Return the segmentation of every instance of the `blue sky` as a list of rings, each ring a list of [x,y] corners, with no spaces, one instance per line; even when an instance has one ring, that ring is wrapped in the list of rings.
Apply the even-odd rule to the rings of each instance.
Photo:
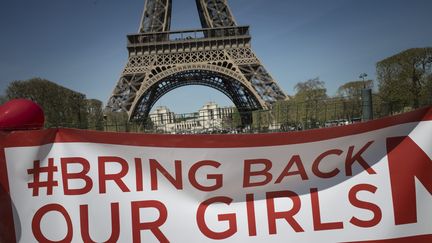
[[[298,82],[317,77],[326,82],[329,95],[334,95],[338,87],[345,82],[358,79],[360,73],[367,72],[370,78],[375,79],[375,63],[407,48],[432,46],[432,13],[432,1],[428,0],[230,0],[230,7],[239,25],[251,25],[252,48],[270,73],[288,94],[294,94],[294,85]],[[86,94],[88,98],[97,98],[105,103],[110,95],[127,60],[126,35],[137,32],[145,0],[0,0],[0,93],[3,93],[9,82],[37,77],[49,79],[69,88]],[[220,93],[209,88],[187,86],[175,90],[164,96],[156,105],[166,105],[176,112],[193,112],[208,101],[215,101],[223,105],[231,104],[230,100]],[[194,0],[173,0],[172,30],[200,28],[199,19]]]

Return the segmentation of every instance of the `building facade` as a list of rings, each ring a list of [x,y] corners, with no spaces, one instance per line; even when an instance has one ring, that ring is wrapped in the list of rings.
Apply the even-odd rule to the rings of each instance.
[[[153,128],[158,132],[171,133],[210,133],[220,131],[224,129],[223,124],[225,119],[229,119],[236,110],[236,107],[219,107],[219,105],[214,102],[208,102],[197,112],[186,114],[176,114],[164,106],[156,107],[156,109],[149,114],[149,116],[153,124]]]

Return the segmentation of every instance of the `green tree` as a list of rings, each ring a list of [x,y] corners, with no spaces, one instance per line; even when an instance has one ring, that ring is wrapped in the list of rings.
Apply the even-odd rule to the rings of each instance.
[[[298,126],[301,121],[300,117],[302,113],[303,115],[306,111],[302,110],[304,107],[304,102],[296,102],[296,100],[292,98],[291,99],[278,101],[273,105],[272,110],[272,116],[274,120],[273,122],[283,131],[287,131]]]
[[[382,100],[389,105],[389,112],[391,113],[403,111],[405,107],[417,108],[422,105],[428,104],[430,95],[428,88],[431,76],[432,68],[432,47],[426,48],[417,48],[409,49],[387,58],[377,63],[377,76],[379,83],[379,93]]]
[[[94,99],[88,99],[87,102],[87,112],[88,126],[90,129],[99,130],[103,130],[104,126],[103,125],[103,120],[104,118],[102,108],[102,102],[98,100]]]
[[[224,129],[231,130],[236,129],[242,126],[241,117],[241,116],[238,110],[235,108],[232,113],[228,116],[224,117],[222,120],[222,126]]]
[[[267,131],[271,123],[271,116],[270,111],[266,110],[259,110],[257,111],[253,111],[252,114],[252,129],[262,132],[263,132]]]
[[[315,77],[317,78],[310,79],[306,81],[297,83],[294,88],[296,92],[294,99],[298,101],[318,100],[320,99],[327,98],[326,90],[325,86],[325,82],[320,80],[319,77]]]
[[[0,95],[0,105],[1,105],[7,102],[8,100],[4,95]]]
[[[285,100],[278,100],[272,107],[272,117],[274,118],[274,122],[280,125],[285,124],[287,124],[289,120],[289,101]]]
[[[239,112],[236,108],[232,114],[232,128],[238,128],[242,127],[242,121],[240,112]]]
[[[6,91],[6,95],[8,99],[13,99],[22,98],[29,99],[37,103],[43,108],[45,116],[45,127],[64,127],[87,128],[87,116],[85,95],[60,86],[48,80],[37,78],[23,81],[13,81],[8,87]]]
[[[432,105],[432,74],[430,74],[426,79],[424,87],[421,91],[420,96],[423,104],[428,105]]]
[[[372,94],[373,112],[374,119],[375,118],[379,118],[384,117],[389,115],[388,107],[383,100],[380,95],[375,93],[376,94]]]
[[[128,122],[128,116],[126,112],[106,112],[104,113],[105,117],[105,131],[126,131],[125,127]]]
[[[361,117],[362,113],[362,100],[361,102],[362,90],[365,88],[373,88],[373,81],[369,80],[365,81],[360,80],[358,81],[351,81],[344,84],[339,87],[337,91],[337,96],[343,104],[342,107],[342,116],[346,118],[356,118]]]
[[[325,108],[325,104],[324,102],[328,97],[326,93],[325,82],[320,80],[318,77],[313,79],[310,79],[304,82],[300,82],[295,85],[296,94],[294,96],[292,100],[296,106],[297,120],[303,122],[303,128],[312,128],[317,126],[317,123],[320,119]]]

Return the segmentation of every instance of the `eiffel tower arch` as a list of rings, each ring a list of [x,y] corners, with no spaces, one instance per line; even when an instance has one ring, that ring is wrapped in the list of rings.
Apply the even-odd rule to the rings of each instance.
[[[251,37],[249,33],[249,26],[238,26],[232,15],[226,0],[196,0],[201,23],[202,29],[175,31],[170,31],[172,0],[146,0],[138,34],[127,35],[128,61],[115,88],[107,104],[106,111],[122,111],[127,112],[130,120],[144,122],[154,104],[165,94],[179,87],[190,85],[204,85],[215,89],[223,93],[230,98],[241,114],[260,109],[268,109],[278,100],[287,99],[286,95],[264,67],[251,49]],[[241,119],[246,122],[251,120],[245,116]]]

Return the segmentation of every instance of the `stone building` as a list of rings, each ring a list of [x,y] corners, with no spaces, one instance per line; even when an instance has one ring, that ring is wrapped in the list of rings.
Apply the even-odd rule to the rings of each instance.
[[[176,114],[170,111],[167,107],[163,106],[158,107],[153,111],[149,115],[155,129],[160,132],[173,133],[204,133],[216,131],[223,129],[223,123],[224,119],[230,117],[235,112],[235,107],[219,107],[219,105],[214,102],[208,102],[197,112],[186,114]]]

